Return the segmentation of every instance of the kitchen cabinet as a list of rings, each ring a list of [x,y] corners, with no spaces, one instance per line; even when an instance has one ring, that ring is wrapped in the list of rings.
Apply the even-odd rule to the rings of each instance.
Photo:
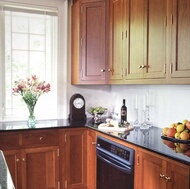
[[[154,83],[158,82],[160,83],[165,82],[166,74],[166,45],[167,23],[167,1],[163,0],[132,0],[112,0],[110,4],[110,26],[109,30],[110,34],[109,65],[109,69],[111,70],[109,74],[110,78],[110,83]],[[139,80],[137,82],[132,80]]]
[[[123,32],[124,28],[123,23],[124,25],[123,18],[124,11],[126,8],[126,1],[120,0],[111,0],[109,6],[109,53],[109,82],[112,83],[115,81],[116,83],[123,82],[124,61],[123,59],[124,55],[123,38]]]
[[[81,0],[74,0],[72,7],[72,44],[72,58],[71,62],[72,62],[71,68],[72,76],[71,80],[72,84],[107,84],[107,45],[108,38],[107,31],[107,16],[108,12],[107,7],[108,0],[93,0],[89,1]]]
[[[0,148],[3,152],[16,188],[17,189],[32,189],[51,188],[58,189],[59,185],[59,173],[58,169],[59,165],[59,153],[58,140],[56,136],[58,135],[56,131],[31,131],[29,132],[20,132],[0,133]],[[9,142],[13,137],[17,140]],[[10,147],[10,142],[12,144]]]
[[[97,139],[96,131],[88,129],[87,134],[87,188],[90,189],[96,189],[96,179],[97,181],[96,176],[96,137]]]
[[[188,0],[172,0],[171,9],[171,35],[172,33],[171,41],[171,51],[172,53],[170,65],[170,71],[171,83],[176,83],[176,84],[180,83],[185,84],[189,84],[190,82],[190,58],[189,54],[190,48],[190,33],[188,32],[190,29],[190,11],[189,13],[190,7],[190,1]]]
[[[153,189],[151,188],[158,189],[180,189],[178,188],[189,189],[190,187],[190,167],[181,163],[172,160],[143,149],[139,148],[136,157],[137,155],[136,167],[137,173],[136,171],[137,176],[136,179],[138,180],[137,185],[137,189]]]
[[[62,177],[61,179],[62,183],[61,188],[74,189],[72,188],[79,189],[86,189],[87,185],[87,151],[86,147],[87,141],[87,136],[86,129],[82,128],[84,129],[68,129],[60,130],[60,148],[61,168],[61,173]]]

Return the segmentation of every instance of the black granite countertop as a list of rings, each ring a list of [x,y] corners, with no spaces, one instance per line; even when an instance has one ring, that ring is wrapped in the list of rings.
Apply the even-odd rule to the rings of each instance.
[[[157,127],[152,126],[146,127],[134,127],[134,129],[130,131],[125,133],[113,132],[108,131],[106,132],[98,129],[98,125],[94,124],[92,120],[87,123],[87,127],[91,128],[100,132],[102,132],[125,141],[127,142],[143,148],[147,149],[151,151],[167,157],[177,161],[179,161],[185,164],[190,165],[190,157],[185,154],[188,150],[190,155],[190,141],[188,142],[189,143],[182,146],[185,146],[185,150],[179,152],[177,145],[181,145],[180,143],[172,142],[168,140],[164,140],[161,138],[162,134],[162,129]]]
[[[1,122],[0,125],[0,132],[4,132],[26,130],[46,129],[61,128],[61,129],[72,128],[87,127],[112,136],[138,146],[154,152],[167,157],[181,162],[185,164],[190,165],[190,157],[186,156],[185,154],[187,150],[190,150],[190,144],[188,144],[188,149],[180,152],[176,152],[177,148],[176,145],[178,145],[172,142],[168,141],[164,141],[161,137],[161,130],[163,129],[156,127],[151,127],[147,129],[146,129],[142,127],[136,127],[131,131],[127,133],[109,132],[104,132],[100,130],[99,130],[97,125],[92,122],[94,121],[90,118],[85,122],[86,121],[78,122],[71,122],[67,119],[48,120],[44,121],[38,121],[36,125],[36,128],[32,129],[27,126],[27,122]]]
[[[15,189],[10,173],[6,162],[2,151],[0,151],[0,189]]]

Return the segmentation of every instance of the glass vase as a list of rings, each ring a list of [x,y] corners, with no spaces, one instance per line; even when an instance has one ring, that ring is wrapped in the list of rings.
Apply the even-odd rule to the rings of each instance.
[[[28,121],[28,127],[31,128],[35,128],[36,124],[36,119],[34,115],[34,110],[35,106],[30,106],[28,105],[29,114]]]

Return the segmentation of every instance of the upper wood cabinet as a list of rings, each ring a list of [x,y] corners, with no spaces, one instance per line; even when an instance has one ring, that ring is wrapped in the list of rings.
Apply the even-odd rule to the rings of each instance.
[[[174,83],[181,83],[185,84],[185,83],[189,84],[190,82],[190,31],[190,1],[188,0],[172,0],[171,17],[171,26],[172,24],[171,32],[172,36],[171,40],[171,49],[172,55],[170,67],[171,79],[172,77],[171,82]]]
[[[107,30],[107,13],[108,15],[107,6],[107,0],[99,0],[83,1],[79,0],[73,2],[72,9],[72,66],[71,70],[72,80],[72,84],[106,84],[107,82],[106,77],[107,79],[107,43],[108,39]]]
[[[124,49],[123,44],[123,15],[125,7],[124,2],[123,0],[110,0],[109,9],[109,69],[109,79],[110,83],[114,82],[115,81],[116,83],[123,82],[123,63],[123,58],[124,52],[123,54]]]
[[[111,0],[110,7],[110,26],[109,30],[110,34],[109,65],[110,72],[109,75],[112,83],[116,83],[122,81],[122,83],[130,83],[134,80],[140,80],[145,83],[144,79],[166,79],[166,41],[167,21],[167,1],[165,0]]]

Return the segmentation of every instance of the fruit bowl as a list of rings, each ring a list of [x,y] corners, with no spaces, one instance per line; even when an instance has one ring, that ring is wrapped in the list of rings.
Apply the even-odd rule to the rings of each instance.
[[[177,143],[190,144],[190,140],[184,140],[171,137],[169,137],[162,135],[161,138],[165,140],[166,140]]]
[[[98,124],[102,123],[101,118],[102,120],[102,115],[107,113],[107,110],[109,109],[99,106],[97,107],[91,107],[87,109],[89,110],[87,110],[89,114],[91,114],[94,118],[96,124]]]
[[[107,108],[106,108],[99,106],[97,107],[91,107],[87,109],[89,110],[87,110],[89,114],[92,114],[90,115],[95,116],[96,114],[101,115],[105,114],[106,112],[107,114]]]
[[[176,153],[180,153],[186,156],[190,157],[190,144],[183,143],[184,141],[177,142],[175,141],[171,141],[166,138],[160,137],[162,138],[162,142],[168,147],[175,151]]]
[[[190,126],[190,121],[186,120],[181,121],[183,122],[172,123],[169,127],[164,127],[162,130],[162,139],[165,138],[163,139],[169,140],[174,142],[187,143],[187,144],[190,143],[190,131],[189,124]]]

